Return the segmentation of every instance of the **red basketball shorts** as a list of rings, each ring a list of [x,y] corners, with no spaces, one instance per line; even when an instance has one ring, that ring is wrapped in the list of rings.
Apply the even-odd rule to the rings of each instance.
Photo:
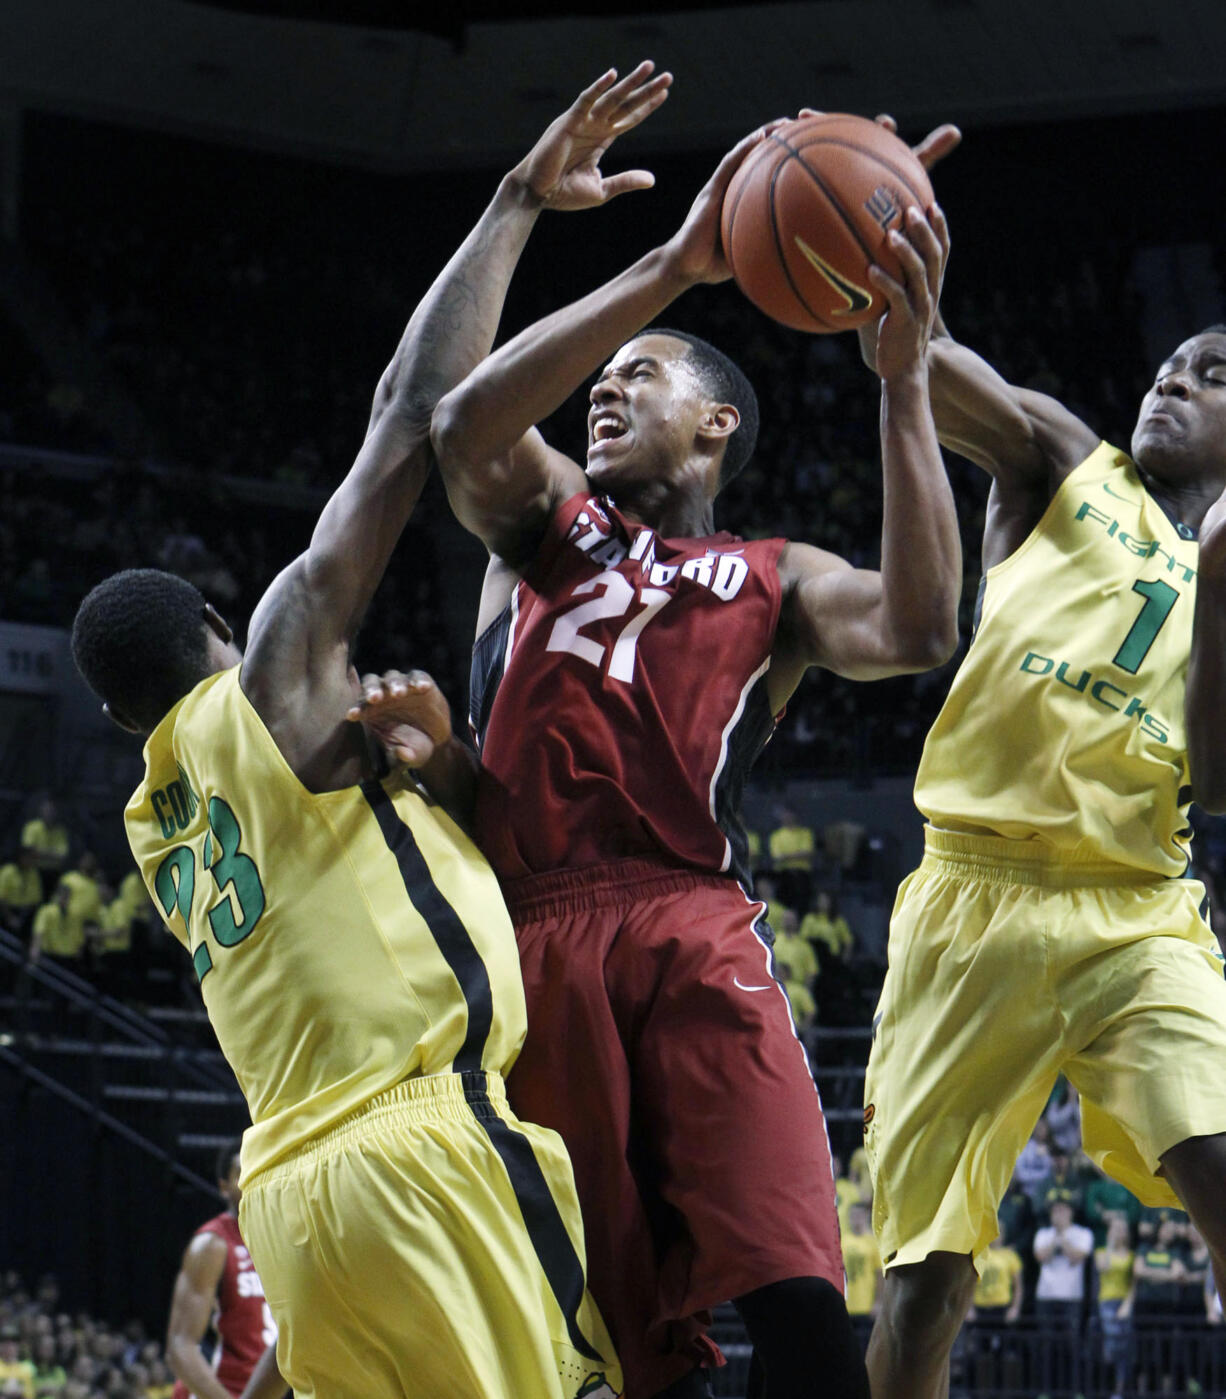
[[[772,975],[769,947],[756,927],[764,909],[731,880],[629,859],[597,868],[535,876],[504,884],[521,954],[528,1009],[527,1041],[508,1079],[508,1096],[520,1117],[558,1130],[572,1158],[585,1229],[590,1286],[619,1350],[629,1399],[647,1399],[695,1366],[720,1360],[705,1332],[711,1306],[789,1277],[820,1276],[842,1290],[843,1272],[828,1141],[820,1101],[782,989]]]

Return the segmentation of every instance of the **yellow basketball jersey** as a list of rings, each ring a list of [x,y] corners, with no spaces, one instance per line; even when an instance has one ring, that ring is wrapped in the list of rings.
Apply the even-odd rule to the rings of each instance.
[[[1165,876],[1182,876],[1188,868],[1190,799],[1184,709],[1199,550],[1191,531],[1172,523],[1146,490],[1130,457],[1102,442],[1060,486],[1038,525],[1016,552],[985,574],[975,637],[925,745],[916,783],[916,804],[934,826],[1044,843],[1061,859],[1119,864]]]
[[[163,720],[145,744],[146,777],[124,811],[130,845],[155,905],[192,957],[212,1026],[246,1097],[253,1124],[243,1139],[244,1180],[407,1076],[485,1069],[505,1074],[519,1052],[527,1022],[515,939],[495,878],[477,849],[451,820],[403,780],[392,778],[316,795],[300,784],[240,687],[238,667],[201,681]]]

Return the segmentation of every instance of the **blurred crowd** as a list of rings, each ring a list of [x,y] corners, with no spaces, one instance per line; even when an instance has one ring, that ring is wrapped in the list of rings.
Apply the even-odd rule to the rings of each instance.
[[[85,585],[109,567],[151,562],[186,571],[241,622],[269,576],[307,538],[314,511],[235,506],[223,482],[228,475],[323,488],[335,484],[361,443],[373,387],[415,299],[451,249],[433,245],[488,197],[489,176],[453,177],[455,189],[440,190],[436,226],[371,224],[373,209],[415,210],[413,192],[338,173],[329,177],[185,145],[172,157],[152,137],[129,145],[108,134],[108,197],[101,201],[90,178],[33,186],[25,219],[30,253],[95,362],[139,406],[161,461],[186,469],[186,477],[156,477],[129,460],[76,487],[24,473],[0,478],[0,617],[62,623]],[[668,319],[734,353],[760,394],[763,424],[756,461],[726,493],[719,520],[745,536],[792,534],[872,567],[878,555],[881,498],[875,378],[860,364],[854,336],[798,336],[761,316],[731,287],[717,287],[671,307]],[[1098,237],[1091,257],[1054,259],[1048,275],[960,253],[964,274],[950,279],[944,310],[952,329],[1018,383],[1052,392],[1116,437],[1129,430],[1146,374],[1128,244]],[[806,680],[761,764],[764,774],[912,769],[949,677],[943,672],[863,686],[824,674]],[[115,445],[83,387],[46,372],[0,312],[0,414],[0,439],[108,451]],[[405,549],[373,627],[391,628],[387,654],[404,642],[446,681],[458,707],[466,690],[468,636],[441,631],[446,573],[422,528]],[[550,277],[530,268],[514,285],[507,319],[512,329],[553,308],[562,288],[586,290],[605,268],[599,247],[573,237],[549,242]],[[970,634],[986,486],[972,467],[951,461],[964,532],[963,633]],[[90,131],[63,127],[46,153],[70,167],[90,160]],[[585,432],[582,394],[548,424],[552,438],[577,450]],[[165,200],[142,200],[152,170],[164,182]],[[668,186],[688,191],[689,171]]]
[[[55,1277],[44,1276],[31,1291],[14,1270],[0,1274],[0,1399],[171,1399],[174,1382],[159,1343],[148,1338],[140,1322],[132,1322],[118,1329],[82,1313],[72,1313],[64,1307]]]

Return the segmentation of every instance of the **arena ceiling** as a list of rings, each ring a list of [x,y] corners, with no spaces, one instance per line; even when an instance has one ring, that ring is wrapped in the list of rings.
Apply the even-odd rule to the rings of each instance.
[[[263,0],[6,0],[0,7],[0,107],[66,112],[396,171],[487,164],[519,150],[572,94],[611,63],[625,68],[646,55],[676,74],[674,94],[649,127],[656,149],[706,147],[730,140],[767,117],[809,105],[866,112],[892,110],[911,132],[948,117],[969,126],[1035,118],[1204,107],[1226,101],[1226,3],[1222,0],[824,0],[764,5],[622,4],[587,5],[499,4],[492,0]]]

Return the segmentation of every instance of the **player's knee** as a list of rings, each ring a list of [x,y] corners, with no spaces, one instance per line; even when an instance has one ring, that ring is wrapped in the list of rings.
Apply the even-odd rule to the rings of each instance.
[[[891,1269],[886,1275],[883,1301],[890,1328],[906,1348],[942,1347],[952,1339],[961,1325],[973,1294],[975,1274],[969,1258],[959,1255],[931,1255],[921,1263]]]

